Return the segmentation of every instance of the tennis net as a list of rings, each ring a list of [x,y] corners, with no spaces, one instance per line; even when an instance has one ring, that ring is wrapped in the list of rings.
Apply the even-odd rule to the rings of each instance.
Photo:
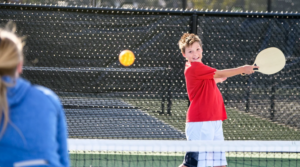
[[[71,163],[71,167],[177,167],[182,163],[186,152],[197,152],[199,151],[205,163],[210,164],[213,166],[218,166],[219,159],[214,156],[210,156],[213,154],[226,155],[227,165],[229,167],[295,167],[300,166],[300,141],[185,141],[163,140],[110,140],[88,139],[70,139],[68,140]]]

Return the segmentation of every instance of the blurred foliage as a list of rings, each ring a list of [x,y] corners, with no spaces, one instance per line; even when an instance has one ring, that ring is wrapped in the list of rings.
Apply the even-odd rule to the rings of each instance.
[[[193,8],[200,9],[225,9],[229,10],[236,2],[238,0],[192,0],[193,6],[192,4]]]
[[[265,11],[267,8],[267,0],[189,0],[192,2],[188,2],[188,3],[188,6],[193,8],[201,10],[202,9],[206,9],[210,10],[212,9],[227,10],[231,11],[232,10],[236,11],[236,10],[240,11],[241,10],[245,11],[248,10],[252,10]],[[193,3],[191,4],[189,4],[189,3]]]
[[[192,9],[204,10],[208,9],[209,10],[217,10],[215,9],[226,11],[226,10],[231,11],[267,11],[268,7],[268,0],[0,0],[0,3],[6,2],[17,3],[24,3],[28,4],[30,3],[54,5],[67,6],[90,6],[99,7],[101,6],[129,8],[175,8],[181,8],[185,2],[188,9],[194,8]],[[276,11],[286,11],[295,12],[300,9],[300,0],[271,0],[271,5],[270,3],[271,10]]]

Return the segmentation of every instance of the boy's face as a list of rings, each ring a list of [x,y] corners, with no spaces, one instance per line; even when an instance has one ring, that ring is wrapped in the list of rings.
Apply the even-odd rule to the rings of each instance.
[[[202,52],[203,52],[201,47],[199,43],[198,42],[194,42],[191,46],[185,48],[185,53],[182,53],[184,57],[186,57],[189,62],[203,62],[201,61],[202,59]]]

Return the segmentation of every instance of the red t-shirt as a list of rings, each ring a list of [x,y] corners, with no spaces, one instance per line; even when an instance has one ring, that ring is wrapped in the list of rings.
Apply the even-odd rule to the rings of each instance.
[[[193,62],[191,63],[187,62],[185,68],[185,74],[187,89],[188,97],[189,95],[190,105],[187,113],[186,122],[197,122],[223,120],[227,119],[227,116],[222,96],[214,80],[214,76],[216,69],[207,66],[202,63],[198,62]]]

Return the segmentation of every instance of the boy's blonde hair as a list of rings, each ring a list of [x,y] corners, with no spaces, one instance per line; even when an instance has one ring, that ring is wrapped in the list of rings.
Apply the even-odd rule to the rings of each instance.
[[[185,48],[190,46],[194,44],[196,42],[198,42],[200,45],[202,49],[202,42],[200,38],[195,34],[191,33],[184,33],[178,43],[180,49],[182,53],[185,53]]]
[[[9,122],[9,111],[7,99],[6,95],[9,84],[5,82],[1,77],[6,76],[15,77],[15,72],[16,74],[17,67],[22,60],[23,62],[23,45],[24,47],[23,39],[14,34],[16,30],[16,26],[13,22],[9,22],[6,26],[6,29],[0,29],[0,124],[3,120],[3,127],[1,130],[0,134],[0,138],[1,138]]]

